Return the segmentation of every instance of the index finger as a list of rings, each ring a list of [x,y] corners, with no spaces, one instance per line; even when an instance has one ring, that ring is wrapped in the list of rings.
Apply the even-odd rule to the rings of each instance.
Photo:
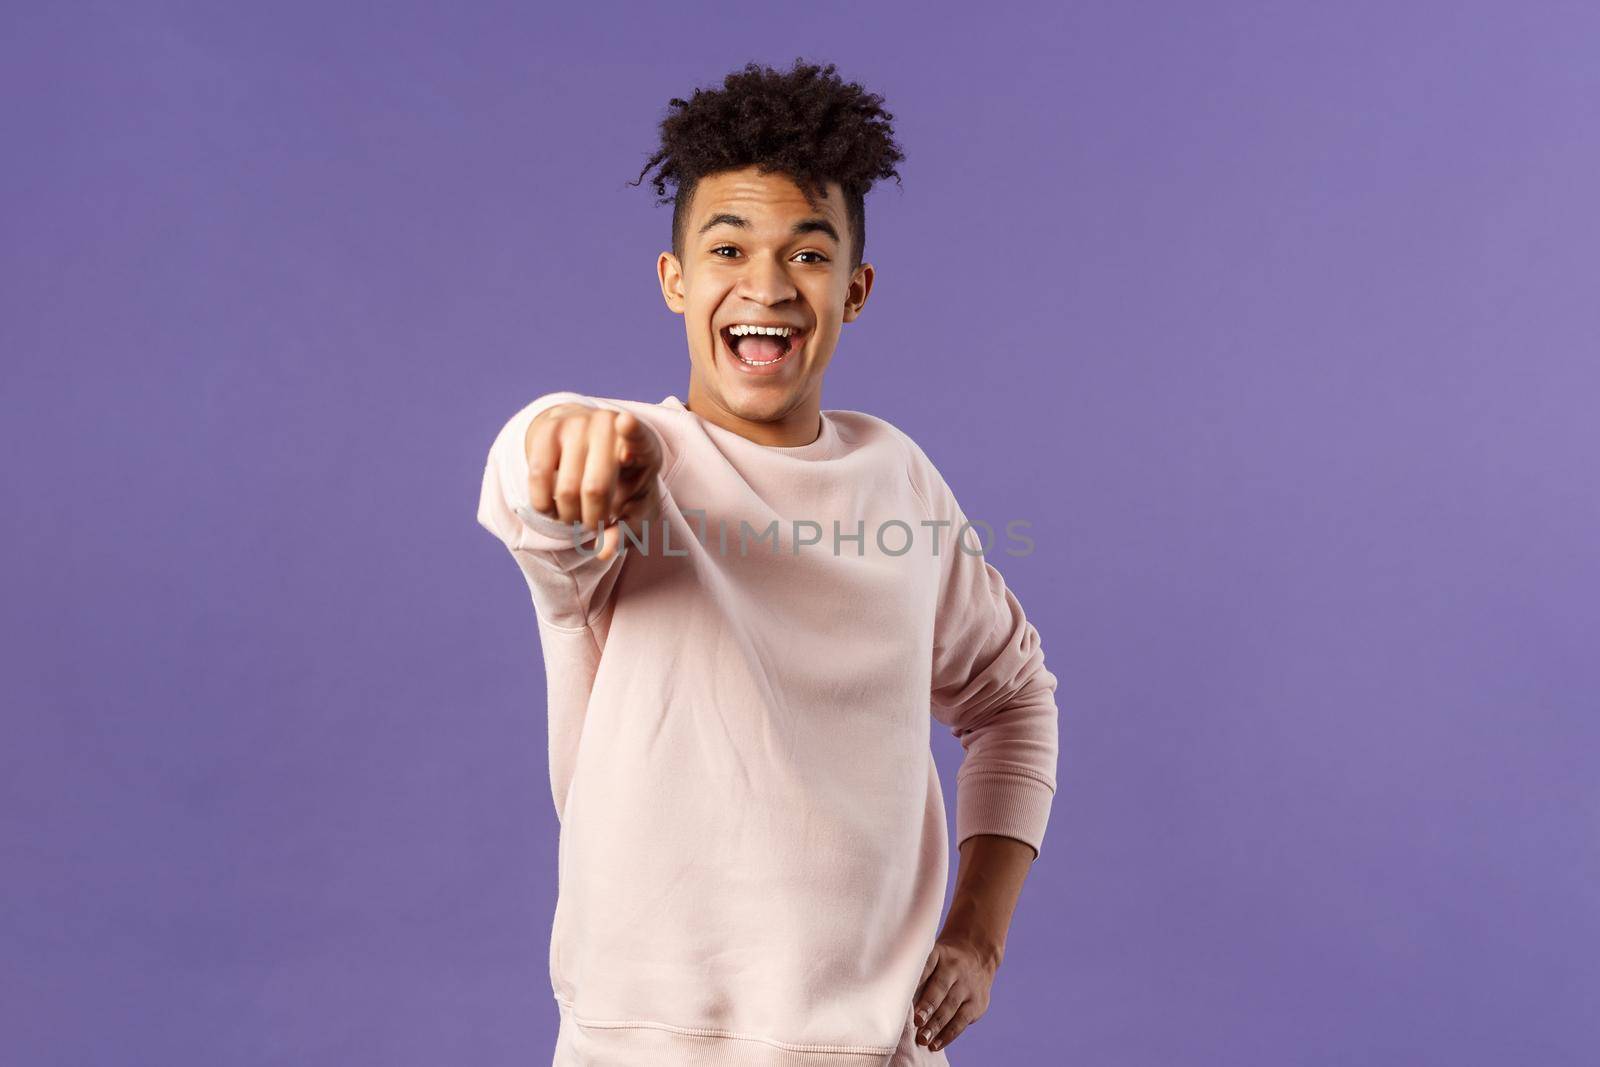
[[[634,466],[652,456],[656,450],[657,443],[652,432],[632,411],[625,411],[618,414],[614,424],[619,444],[619,462],[624,466]]]

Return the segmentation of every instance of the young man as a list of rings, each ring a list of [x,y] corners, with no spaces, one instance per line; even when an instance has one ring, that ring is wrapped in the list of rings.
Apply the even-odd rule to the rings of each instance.
[[[820,409],[823,379],[841,332],[865,307],[875,272],[864,260],[864,193],[902,160],[880,98],[800,60],[787,73],[749,65],[716,89],[673,101],[652,166],[658,195],[675,183],[672,248],[658,259],[662,296],[685,321],[690,361],[688,400],[637,401],[555,392],[537,398],[503,426],[488,455],[477,520],[510,548],[532,593],[547,674],[551,780],[561,831],[549,971],[561,1021],[554,1064],[659,1067],[871,1067],[947,1063],[944,1048],[985,1011],[1023,879],[1041,843],[1056,785],[1057,707],[1038,638],[937,469],[907,434],[864,412]],[[935,938],[949,868],[945,810],[929,740],[930,712],[963,743],[956,816],[960,867],[951,912]]]

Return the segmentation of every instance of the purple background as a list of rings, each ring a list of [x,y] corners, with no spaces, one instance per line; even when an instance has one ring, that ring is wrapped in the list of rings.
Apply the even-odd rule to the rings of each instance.
[[[826,59],[886,96],[908,155],[904,180],[870,196],[867,253],[880,275],[865,317],[844,331],[823,402],[888,417],[922,442],[973,516],[1033,521],[1034,555],[994,558],[1042,633],[1062,710],[1061,790],[986,1015],[951,1047],[952,1063],[1117,1065],[1591,1064],[1600,1045],[1597,459],[1600,18],[1592,4],[1117,4],[936,15],[921,6],[677,4],[654,13],[444,5],[7,5],[0,19],[4,516],[4,726],[0,768],[0,1061],[21,1065],[537,1064],[549,1061],[556,1015],[546,976],[556,849],[535,617],[512,559],[473,521],[482,462],[493,431],[529,398],[557,387],[650,400],[687,394],[686,344],[653,279],[670,212],[632,186],[666,102],[749,60]],[[952,815],[958,745],[934,732]]]

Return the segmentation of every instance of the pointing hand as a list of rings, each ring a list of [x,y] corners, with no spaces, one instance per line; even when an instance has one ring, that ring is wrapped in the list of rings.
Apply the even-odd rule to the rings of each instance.
[[[524,441],[529,473],[529,499],[533,510],[566,523],[580,522],[584,531],[604,530],[596,557],[609,560],[619,550],[622,532],[618,522],[626,522],[635,533],[644,528],[644,523],[658,517],[661,501],[657,477],[664,459],[656,437],[632,412],[619,412],[563,402],[541,412],[530,423]]]

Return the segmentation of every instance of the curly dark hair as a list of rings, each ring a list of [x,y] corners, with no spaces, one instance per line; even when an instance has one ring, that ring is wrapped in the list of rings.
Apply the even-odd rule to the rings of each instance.
[[[682,258],[689,203],[698,181],[709,174],[754,165],[764,172],[785,172],[813,199],[825,198],[828,181],[840,183],[851,233],[851,270],[861,265],[865,244],[865,195],[876,181],[890,177],[901,183],[895,165],[905,158],[892,136],[892,114],[884,109],[882,97],[837,77],[834,63],[821,66],[797,58],[791,70],[783,72],[752,62],[725,77],[721,89],[696,89],[689,100],[671,98],[669,112],[660,125],[661,145],[630,185],[638,185],[652,168],[660,166],[652,181],[660,203],[673,202],[672,245],[674,254]],[[666,194],[669,181],[676,187],[673,196]]]

